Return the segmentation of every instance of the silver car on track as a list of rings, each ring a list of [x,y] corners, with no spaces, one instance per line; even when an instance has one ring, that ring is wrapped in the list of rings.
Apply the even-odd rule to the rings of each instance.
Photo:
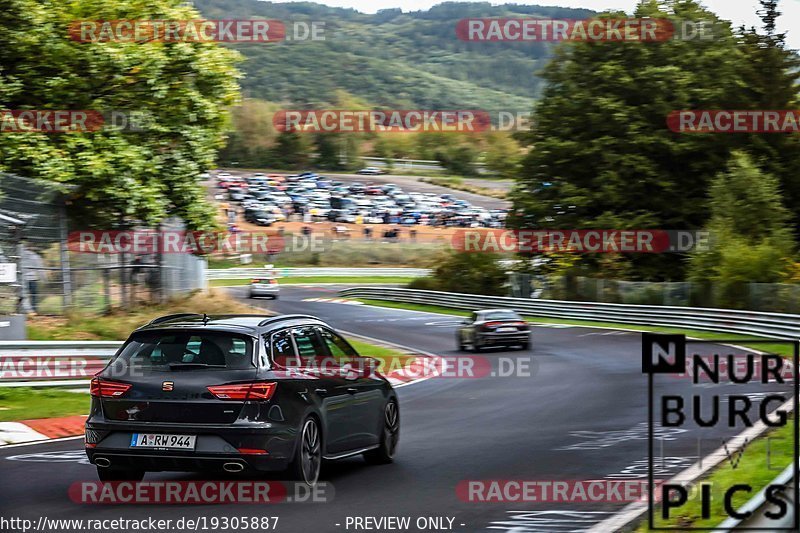
[[[270,297],[277,300],[279,293],[279,286],[275,278],[270,277],[268,278],[260,278],[252,279],[250,285],[250,298],[261,297]]]

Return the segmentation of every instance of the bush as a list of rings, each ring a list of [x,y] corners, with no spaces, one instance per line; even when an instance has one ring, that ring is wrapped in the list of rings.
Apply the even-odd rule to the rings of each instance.
[[[440,287],[439,283],[435,278],[431,277],[422,277],[412,280],[407,286],[407,288],[412,289],[423,290],[438,291],[442,290]]]
[[[497,262],[499,258],[496,254],[458,252],[452,252],[439,261],[434,268],[433,278],[439,291],[489,295],[504,295],[507,278],[505,271]]]

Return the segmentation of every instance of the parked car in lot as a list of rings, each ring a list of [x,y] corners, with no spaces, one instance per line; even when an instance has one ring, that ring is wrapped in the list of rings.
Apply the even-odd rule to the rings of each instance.
[[[486,347],[497,346],[518,346],[525,350],[530,347],[530,326],[519,314],[512,310],[504,309],[488,309],[473,312],[469,318],[465,319],[457,330],[456,337],[458,349],[463,351],[469,348],[475,351],[479,351]]]
[[[349,192],[355,194],[364,194],[366,187],[363,183],[358,182],[354,182],[349,185]]]
[[[268,296],[274,299],[277,299],[279,295],[279,285],[276,278],[269,277],[267,278],[256,278],[251,280],[249,297],[252,298],[257,297]]]
[[[252,223],[263,226],[270,226],[276,222],[278,218],[275,214],[262,208],[250,208],[245,210],[244,217],[246,221]]]
[[[241,472],[289,470],[291,477],[312,486],[317,482],[322,459],[339,459],[362,454],[369,463],[391,463],[399,440],[400,422],[397,395],[388,381],[375,371],[375,360],[360,356],[342,336],[318,318],[301,315],[264,316],[254,315],[209,316],[187,313],[160,317],[133,332],[108,366],[91,381],[91,406],[85,429],[85,451],[102,481],[141,480],[146,472],[172,471]]]

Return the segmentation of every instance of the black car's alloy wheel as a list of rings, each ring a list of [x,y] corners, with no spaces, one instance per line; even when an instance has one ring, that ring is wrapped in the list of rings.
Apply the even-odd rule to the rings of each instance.
[[[364,456],[367,461],[373,464],[384,464],[391,463],[395,454],[399,440],[400,421],[399,414],[399,409],[396,400],[392,399],[386,405],[384,412],[384,426],[380,446],[376,449],[365,453]]]
[[[296,477],[310,486],[315,485],[319,476],[321,465],[321,440],[318,422],[313,418],[308,418],[303,425],[298,451],[294,466]]]

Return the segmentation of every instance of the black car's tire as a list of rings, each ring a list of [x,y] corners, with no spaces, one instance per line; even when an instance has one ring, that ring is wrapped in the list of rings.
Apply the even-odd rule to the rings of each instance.
[[[521,346],[521,350],[528,350],[530,347],[530,341],[526,341],[519,346]]]
[[[384,413],[383,430],[379,447],[364,453],[363,455],[368,464],[388,464],[393,462],[399,440],[400,422],[399,408],[396,399],[390,399],[385,406]]]
[[[302,482],[309,486],[314,486],[318,481],[322,460],[322,436],[319,423],[317,419],[313,417],[307,417],[302,425],[300,432],[300,441],[298,442],[294,457],[288,468],[289,474],[293,480]]]
[[[143,480],[145,473],[143,470],[130,469],[126,469],[106,467],[105,468],[97,467],[97,474],[101,482],[126,481],[133,481],[138,482]]]
[[[458,347],[458,351],[462,351],[462,352],[467,350],[465,343],[464,345],[463,336],[462,334],[459,330],[456,334],[456,342]]]

